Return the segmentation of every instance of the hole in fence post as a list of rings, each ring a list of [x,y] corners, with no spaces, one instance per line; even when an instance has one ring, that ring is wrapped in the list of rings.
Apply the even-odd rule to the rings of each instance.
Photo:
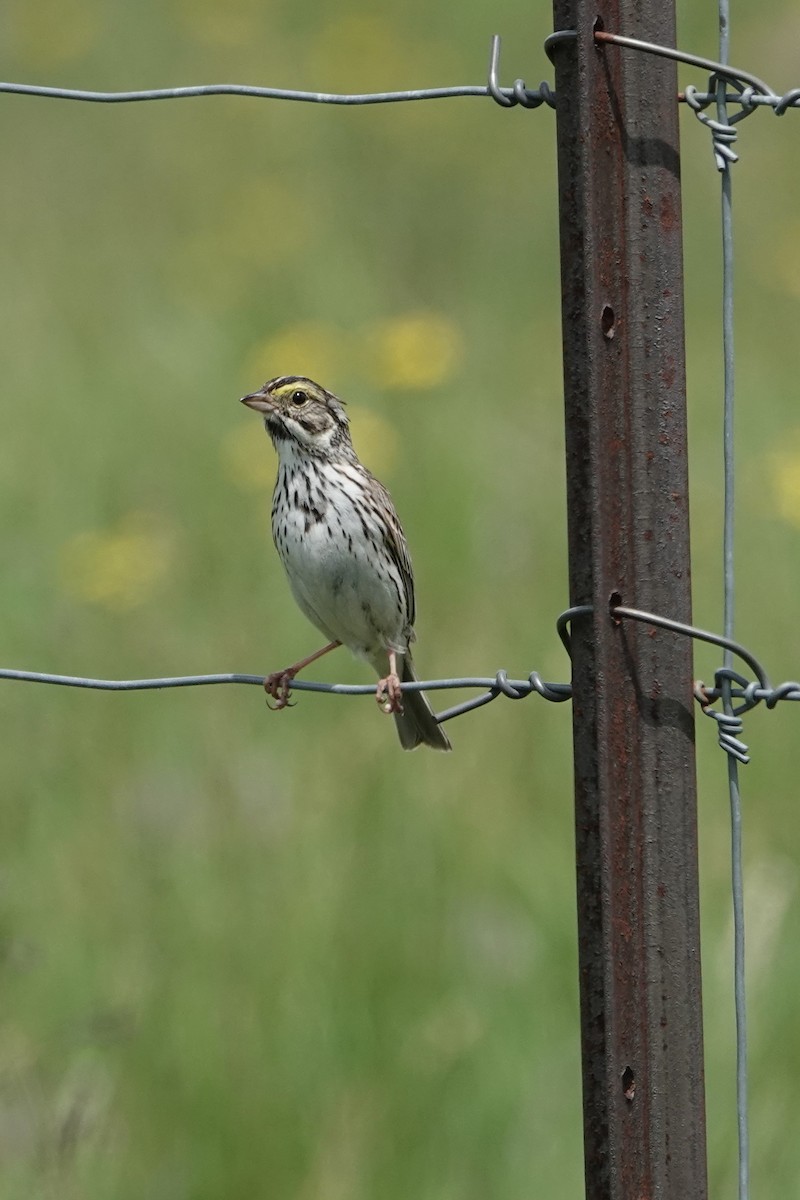
[[[606,340],[612,340],[615,334],[615,314],[613,309],[609,305],[605,305],[602,310],[601,317],[601,329],[603,336]]]
[[[624,1097],[630,1102],[633,1101],[635,1093],[635,1078],[634,1073],[630,1066],[626,1066],[621,1077]]]

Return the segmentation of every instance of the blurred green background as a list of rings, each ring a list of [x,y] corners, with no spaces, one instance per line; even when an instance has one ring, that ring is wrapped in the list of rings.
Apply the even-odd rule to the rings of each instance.
[[[582,1168],[569,707],[499,702],[450,726],[455,753],[404,755],[372,701],[299,695],[296,709],[274,716],[257,689],[223,688],[116,695],[3,683],[0,1040],[0,1197],[368,1200],[582,1195]],[[0,352],[3,366],[1,664],[14,667],[112,677],[275,669],[313,649],[320,639],[294,607],[267,532],[274,458],[259,423],[237,401],[271,374],[311,373],[349,401],[357,449],[391,487],[412,544],[418,582],[418,665],[422,676],[540,670],[546,679],[568,678],[553,619],[567,603],[554,117],[473,99],[349,110],[230,98],[110,107],[3,96]],[[412,0],[403,7],[173,0],[137,4],[11,0],[0,21],[6,79],[111,90],[226,81],[327,90],[369,90],[483,81],[490,33],[503,33],[502,80],[553,78],[540,44],[551,28],[550,7]],[[738,632],[780,680],[796,676],[800,436],[796,399],[800,297],[797,117],[758,113],[742,127],[736,189],[738,378]],[[798,1194],[800,1149],[793,1131],[800,1098],[798,919],[797,712],[788,706],[746,720],[755,760],[744,773],[754,1183],[759,1194]],[[719,187],[706,132],[682,113],[696,620],[721,627]],[[732,1196],[736,1177],[727,792],[714,727],[698,718],[710,1169],[714,1196]],[[768,20],[736,5],[732,59],[783,90],[797,84],[795,7],[774,2]],[[715,55],[715,6],[680,4],[680,45]],[[364,669],[344,653],[321,662],[316,678],[365,682]],[[718,657],[699,649],[696,674],[711,678]]]

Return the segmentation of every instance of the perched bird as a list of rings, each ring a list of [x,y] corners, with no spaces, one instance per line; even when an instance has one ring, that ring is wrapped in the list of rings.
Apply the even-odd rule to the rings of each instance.
[[[451,750],[450,743],[422,691],[401,692],[401,682],[416,681],[409,645],[414,638],[415,601],[413,572],[406,540],[388,491],[359,461],[352,444],[343,402],[315,382],[301,376],[282,376],[266,382],[258,391],[242,398],[242,403],[263,414],[266,429],[278,453],[279,467],[272,505],[272,534],[296,601],[303,613],[330,640],[321,650],[266,678],[263,684],[279,709],[287,705],[292,680],[300,670],[341,644],[371,664],[380,677],[376,698],[386,713],[393,713],[403,749],[412,749],[422,743],[441,750]]]

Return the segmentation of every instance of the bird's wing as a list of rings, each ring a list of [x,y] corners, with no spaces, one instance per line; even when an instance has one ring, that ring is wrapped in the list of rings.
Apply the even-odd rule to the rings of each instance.
[[[413,570],[407,541],[389,492],[378,480],[373,480],[380,498],[385,520],[384,524],[385,528],[384,538],[386,548],[399,573],[404,593],[408,627],[413,627],[415,619],[415,604]]]

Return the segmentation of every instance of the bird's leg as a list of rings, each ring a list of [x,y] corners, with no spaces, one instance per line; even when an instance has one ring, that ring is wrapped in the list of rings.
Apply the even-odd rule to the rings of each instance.
[[[291,666],[279,671],[272,673],[265,678],[263,686],[268,694],[275,702],[274,709],[277,711],[289,706],[290,686],[292,681],[299,671],[342,644],[338,641],[333,641],[314,653]]]
[[[386,714],[394,713],[402,716],[403,711],[401,686],[397,670],[396,651],[388,650],[389,664],[389,674],[380,680],[377,687],[376,700]]]

